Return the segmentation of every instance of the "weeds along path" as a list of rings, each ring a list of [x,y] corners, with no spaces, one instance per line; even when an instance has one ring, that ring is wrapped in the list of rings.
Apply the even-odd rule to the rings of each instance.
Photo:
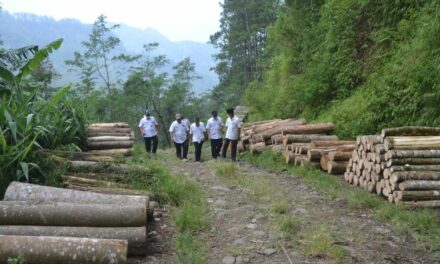
[[[391,227],[374,218],[367,210],[353,209],[345,199],[333,199],[307,186],[299,177],[268,171],[243,162],[233,163],[227,160],[209,160],[202,163],[197,163],[191,160],[187,162],[177,160],[170,150],[164,156],[169,156],[167,163],[171,171],[199,184],[205,190],[209,218],[211,222],[210,228],[198,234],[207,254],[206,263],[365,263],[438,263],[436,259],[428,253],[418,250],[414,241],[396,234]]]

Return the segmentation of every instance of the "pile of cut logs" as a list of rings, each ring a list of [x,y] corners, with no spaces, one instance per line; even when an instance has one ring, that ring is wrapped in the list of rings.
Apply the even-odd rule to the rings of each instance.
[[[401,203],[415,207],[440,207],[440,128],[426,127],[400,127],[398,128],[383,129],[380,135],[358,137],[357,144],[344,177],[346,181],[352,184],[360,186],[370,191],[387,197],[390,202]]]
[[[4,196],[4,201],[0,201],[0,210],[3,214],[0,218],[0,262],[6,264],[8,257],[22,256],[31,263],[126,263],[127,255],[145,255],[147,247],[147,218],[151,211],[151,203],[148,196],[114,195],[57,188],[16,182],[11,182]]]
[[[134,133],[127,123],[95,123],[90,125],[87,129],[87,140],[86,145],[89,155],[105,155],[109,156],[117,154],[128,156],[132,155],[132,148],[135,140]]]

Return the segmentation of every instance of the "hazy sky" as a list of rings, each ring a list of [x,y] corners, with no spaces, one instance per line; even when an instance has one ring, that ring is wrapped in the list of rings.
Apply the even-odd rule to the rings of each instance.
[[[108,17],[108,21],[125,24],[143,29],[149,27],[157,30],[173,41],[186,40],[191,40],[203,42],[207,42],[210,35],[216,32],[219,28],[219,21],[221,9],[219,5],[220,0],[0,0],[1,5],[3,9],[11,13],[20,12],[25,12],[50,16],[56,19],[65,18],[74,18],[86,23],[93,23],[100,14],[104,14]]]

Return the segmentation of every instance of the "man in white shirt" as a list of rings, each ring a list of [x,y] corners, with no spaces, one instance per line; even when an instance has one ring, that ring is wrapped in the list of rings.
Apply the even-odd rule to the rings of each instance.
[[[180,159],[187,159],[187,155],[186,157],[185,152],[184,150],[182,154],[182,149],[183,147],[188,146],[189,130],[188,126],[182,122],[182,117],[180,114],[176,114],[176,119],[171,125],[169,129],[170,137],[171,141],[173,141],[176,149],[176,156]]]
[[[155,154],[157,150],[158,140],[157,136],[158,130],[158,124],[153,116],[151,116],[149,110],[147,109],[144,116],[140,121],[139,125],[140,131],[141,134],[144,139],[145,147],[147,153],[151,153]]]
[[[241,129],[240,122],[239,118],[234,115],[234,110],[235,109],[231,108],[227,110],[228,118],[226,122],[227,131],[226,132],[224,144],[223,143],[222,156],[224,158],[226,158],[226,153],[230,142],[231,144],[231,159],[236,162],[237,144],[239,139],[240,141],[240,131]]]
[[[197,162],[201,162],[201,158],[202,146],[205,138],[205,134],[206,130],[204,124],[201,122],[199,117],[195,117],[195,121],[190,127],[190,133],[192,136],[192,141],[194,145],[195,149],[195,161]]]
[[[218,115],[217,111],[213,110],[215,111],[212,111],[212,117],[207,121],[207,125],[206,127],[211,144],[211,153],[213,158],[216,159],[219,155],[220,157],[220,152],[222,145],[223,141],[222,143],[223,124],[222,120]]]
[[[186,141],[182,147],[183,147],[183,156],[186,157],[187,157],[188,152],[189,148],[189,143],[187,140],[187,143]],[[181,115],[181,117],[182,123],[184,123],[187,127],[189,132],[190,126],[190,122],[185,116]]]

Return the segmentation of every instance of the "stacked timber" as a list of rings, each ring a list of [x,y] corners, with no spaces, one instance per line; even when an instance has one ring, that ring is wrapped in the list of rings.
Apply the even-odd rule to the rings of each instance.
[[[350,156],[352,152],[355,147],[355,141],[339,140],[327,140],[325,141],[312,141],[307,145],[301,147],[301,152],[306,152],[306,157],[302,158],[307,162],[315,167],[319,167],[330,174],[338,175],[343,173],[345,170]]]
[[[283,138],[284,155],[286,164],[291,164],[299,166],[310,166],[317,167],[317,163],[311,163],[307,156],[307,153],[311,142],[318,141],[320,142],[325,141],[336,141],[338,140],[337,136],[331,135],[309,134],[310,135],[304,134],[300,135],[285,135]]]
[[[440,128],[426,127],[400,127],[381,130],[381,135],[357,137],[357,148],[353,153],[344,177],[346,181],[354,185],[359,186],[377,194],[386,197],[390,202],[399,203],[415,207],[440,207]]]
[[[344,176],[344,180],[349,183],[367,190],[370,192],[375,192],[380,195],[386,187],[383,177],[384,160],[384,145],[382,144],[380,135],[367,135],[365,136],[358,136],[356,142],[355,148],[352,153],[351,157],[348,162]]]
[[[132,153],[132,148],[135,140],[133,131],[127,123],[95,123],[90,125],[87,129],[87,138],[86,145],[87,149],[90,154],[111,156],[118,155],[130,156]]]
[[[383,129],[381,132],[381,139],[384,145],[385,155],[384,153],[385,162],[383,174],[385,181],[387,185],[383,194],[388,196],[390,202],[400,203],[415,207],[440,207],[440,128],[428,127],[401,127],[399,128]]]
[[[50,254],[50,259],[62,259],[61,252],[67,250],[70,255],[83,253],[76,248],[76,241],[86,244],[96,241],[95,249],[100,257],[105,258],[110,250],[116,250],[112,256],[117,256],[121,259],[126,259],[127,255],[145,255],[147,247],[147,221],[151,203],[148,196],[132,195],[114,195],[57,188],[16,182],[12,182],[8,187],[4,196],[4,201],[0,201],[0,210],[2,214],[0,221],[0,246],[6,238],[17,243],[10,251],[17,254],[8,255],[9,257],[19,255],[30,256],[30,259],[45,259],[46,255]],[[51,251],[57,242],[64,246],[64,250],[57,253]],[[68,263],[61,261],[48,261],[48,263]],[[0,250],[0,258],[6,256],[4,252]],[[107,260],[96,263],[112,263]],[[31,243],[48,245],[34,245],[28,247]],[[106,241],[115,241],[108,245]]]

